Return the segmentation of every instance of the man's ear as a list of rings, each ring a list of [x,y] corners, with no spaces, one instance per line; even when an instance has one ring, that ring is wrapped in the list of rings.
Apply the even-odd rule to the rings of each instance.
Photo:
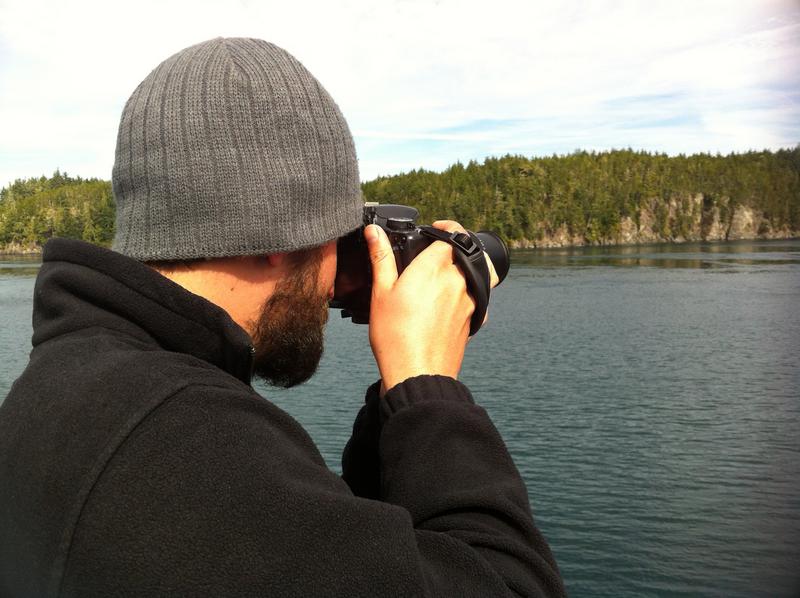
[[[275,253],[271,254],[268,254],[265,256],[271,268],[281,268],[283,265],[287,255],[287,253]]]

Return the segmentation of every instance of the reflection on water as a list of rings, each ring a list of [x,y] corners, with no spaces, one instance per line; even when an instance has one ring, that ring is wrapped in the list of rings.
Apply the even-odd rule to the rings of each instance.
[[[9,267],[3,263],[0,267],[0,276],[12,276],[29,277],[34,276],[38,273],[39,267],[37,266],[31,266]]]
[[[37,255],[6,255],[0,254],[0,276],[15,276],[28,277],[36,275],[41,264],[41,256]]]
[[[550,249],[518,250],[512,252],[512,264],[537,267],[591,267],[595,266],[677,268],[706,269],[725,269],[739,266],[800,264],[800,240],[781,240],[777,241],[745,241],[729,243],[699,243],[598,247],[585,247]]]

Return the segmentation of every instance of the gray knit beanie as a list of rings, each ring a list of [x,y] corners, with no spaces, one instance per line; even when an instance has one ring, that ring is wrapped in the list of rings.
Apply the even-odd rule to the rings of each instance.
[[[122,112],[113,173],[113,186],[117,209],[114,250],[142,261],[202,258],[286,252],[323,244],[358,227],[362,221],[362,204],[354,145],[348,126],[336,104],[320,84],[291,54],[261,39],[217,38],[182,50],[159,65],[136,89]]]

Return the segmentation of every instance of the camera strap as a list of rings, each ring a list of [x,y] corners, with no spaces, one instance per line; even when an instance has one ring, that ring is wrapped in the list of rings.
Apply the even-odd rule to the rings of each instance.
[[[448,243],[456,250],[453,254],[455,263],[459,266],[465,278],[468,292],[475,301],[475,308],[470,323],[470,336],[474,335],[482,326],[488,307],[491,285],[489,268],[485,258],[482,245],[478,237],[473,232],[447,232],[428,225],[419,226],[420,233],[430,238]]]

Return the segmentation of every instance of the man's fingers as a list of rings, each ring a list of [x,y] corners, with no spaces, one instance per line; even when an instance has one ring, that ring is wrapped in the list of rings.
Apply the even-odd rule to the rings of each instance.
[[[457,231],[462,232],[467,232],[458,222],[451,220],[438,220],[433,222],[432,226],[439,229],[444,230],[448,232],[453,232]]]
[[[368,248],[371,265],[373,273],[373,290],[381,291],[392,288],[398,277],[397,267],[391,245],[385,232],[378,226],[372,224],[365,227],[364,233]]]
[[[436,241],[426,250],[430,253],[435,253],[439,255],[439,263],[442,265],[454,263],[453,254],[453,247],[447,243],[440,241]],[[438,220],[432,223],[432,227],[448,232],[467,232],[458,222],[450,220]]]
[[[483,253],[489,268],[490,278],[490,288],[496,287],[499,283],[499,277],[491,260],[488,253]]]
[[[372,264],[373,274],[373,286],[378,289],[387,289],[392,287],[398,278],[397,269],[390,243],[385,233],[379,226],[370,225],[365,228],[365,237],[368,244],[370,260]],[[424,251],[428,254],[437,254],[439,267],[445,264],[453,263],[452,252],[452,247],[445,242],[435,242]],[[437,220],[432,224],[436,228],[449,232],[467,232],[461,224],[452,220]],[[488,254],[484,254],[489,268],[491,289],[500,282],[494,266]]]
[[[458,222],[450,220],[440,220],[433,223],[433,227],[450,232],[467,232]],[[489,267],[490,279],[490,287],[493,288],[499,284],[499,278],[492,262],[487,253],[483,253]]]

